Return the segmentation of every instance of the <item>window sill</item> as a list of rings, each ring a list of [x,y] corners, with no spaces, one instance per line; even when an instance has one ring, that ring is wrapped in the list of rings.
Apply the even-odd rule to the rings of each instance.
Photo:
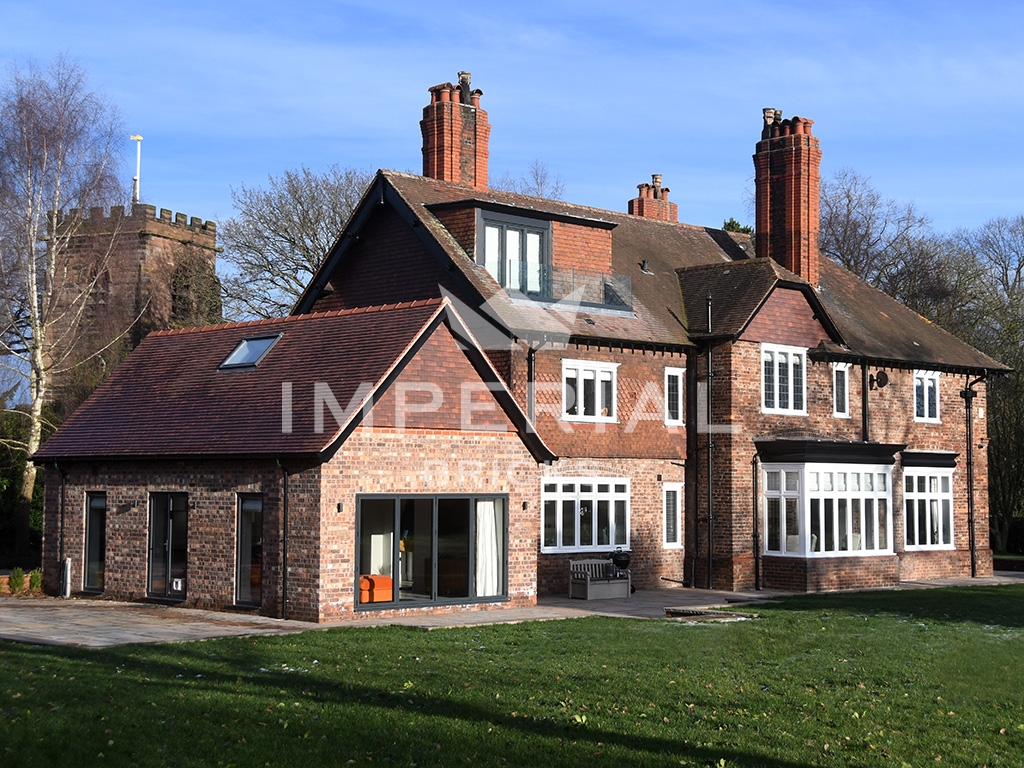
[[[885,556],[891,556],[895,554],[893,550],[863,550],[859,551],[847,551],[822,553],[818,552],[812,553],[798,553],[765,551],[762,556],[809,560],[824,560],[857,557],[858,558],[866,557],[871,558]]]
[[[904,550],[906,552],[930,552],[943,551],[947,552],[956,550],[955,545],[949,544],[945,544],[941,545],[905,545]]]
[[[768,409],[762,407],[761,413],[767,415],[799,416],[805,417],[808,416],[807,410],[800,411],[792,409]]]
[[[618,418],[612,417],[588,417],[572,416],[563,414],[561,420],[563,422],[577,424],[585,424],[589,423],[600,424],[619,424]]]
[[[607,544],[609,545],[599,545],[595,547],[577,547],[569,548],[541,547],[540,553],[553,555],[562,554],[584,554],[609,555],[616,550],[620,549],[624,552],[630,552],[629,544],[625,545]]]

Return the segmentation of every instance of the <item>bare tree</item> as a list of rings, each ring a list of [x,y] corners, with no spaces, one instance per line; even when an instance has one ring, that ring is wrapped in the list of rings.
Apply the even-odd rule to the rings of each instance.
[[[841,169],[830,179],[821,182],[821,218],[819,244],[821,252],[863,279],[875,285],[881,285],[904,261],[917,240],[930,234],[928,219],[916,211],[912,203],[901,204],[892,199],[886,199],[870,185],[869,180],[848,169]]]
[[[1024,216],[994,218],[974,232],[962,234],[965,247],[975,254],[986,273],[986,284],[991,303],[990,310],[978,318],[980,328],[984,330],[979,346],[1015,369],[1015,373],[990,382],[988,392],[989,413],[990,501],[990,522],[993,548],[1007,551],[1012,520],[1024,516],[1024,383],[1021,376],[1024,371]]]
[[[99,263],[84,266],[72,246],[88,208],[123,201],[118,176],[118,147],[126,136],[115,108],[89,89],[83,69],[70,60],[61,57],[45,72],[32,64],[23,70],[14,67],[0,87],[0,303],[0,365],[21,377],[26,406],[7,410],[27,421],[23,439],[11,447],[30,456],[38,449],[47,427],[43,408],[50,395],[52,378],[68,360],[97,280],[104,270],[102,250]],[[21,490],[15,524],[15,553],[24,558],[29,547],[29,518],[37,468],[28,460],[21,481]]]
[[[241,188],[231,190],[237,215],[220,224],[219,232],[224,251],[223,260],[234,267],[233,273],[223,279],[225,317],[232,319],[269,318],[288,314],[343,229],[372,178],[369,172],[334,165],[321,174],[304,167],[269,178],[267,188]]]
[[[539,159],[535,159],[528,168],[526,172],[520,176],[514,176],[509,172],[505,172],[496,182],[491,184],[492,188],[503,191],[555,200],[561,200],[565,190],[565,183],[560,175],[552,176],[546,164]]]

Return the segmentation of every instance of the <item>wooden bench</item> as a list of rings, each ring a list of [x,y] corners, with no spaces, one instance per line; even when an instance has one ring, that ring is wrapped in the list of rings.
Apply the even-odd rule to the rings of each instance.
[[[592,599],[609,599],[631,597],[631,582],[629,570],[617,570],[613,563],[607,559],[570,560],[569,598]]]

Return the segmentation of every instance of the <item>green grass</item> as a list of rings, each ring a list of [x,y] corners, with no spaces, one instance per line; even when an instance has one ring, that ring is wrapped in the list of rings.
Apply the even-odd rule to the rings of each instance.
[[[58,649],[0,642],[0,766],[178,765],[299,766],[386,764],[411,765],[635,766],[1020,765],[1024,762],[1024,585],[953,589],[799,597],[760,610],[757,620],[732,623],[687,623],[597,618],[433,631],[388,627],[313,631],[299,635],[128,647],[106,650]]]

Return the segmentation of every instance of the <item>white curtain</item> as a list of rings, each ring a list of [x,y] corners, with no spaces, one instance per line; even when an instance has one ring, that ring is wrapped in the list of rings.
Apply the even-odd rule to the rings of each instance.
[[[501,594],[500,574],[501,558],[499,534],[502,511],[494,499],[476,501],[476,553],[475,592],[477,597],[496,596]]]

